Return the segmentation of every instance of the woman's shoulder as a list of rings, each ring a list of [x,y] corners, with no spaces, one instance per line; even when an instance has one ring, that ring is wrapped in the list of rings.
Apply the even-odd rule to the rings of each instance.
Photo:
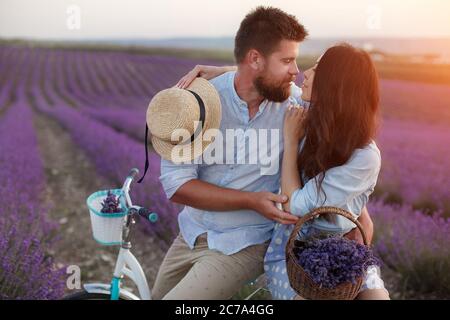
[[[377,167],[381,166],[381,153],[375,141],[371,140],[372,141],[362,148],[357,148],[352,155],[349,162],[368,165],[372,167]]]

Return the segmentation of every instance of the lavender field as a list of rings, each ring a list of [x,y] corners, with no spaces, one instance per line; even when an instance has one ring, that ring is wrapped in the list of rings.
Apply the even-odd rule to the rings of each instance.
[[[145,130],[145,115],[148,103],[155,93],[175,84],[179,78],[196,64],[222,64],[215,61],[112,51],[82,50],[3,45],[0,51],[0,299],[58,299],[64,294],[66,285],[65,266],[74,264],[82,266],[84,282],[102,276],[106,282],[113,268],[114,248],[100,248],[92,239],[88,212],[84,199],[95,190],[119,187],[132,167],[137,167],[142,173],[145,159],[143,141]],[[375,193],[368,208],[375,224],[375,250],[384,262],[382,272],[393,299],[421,299],[450,298],[450,99],[450,86],[382,79],[381,84],[383,114],[377,141],[382,153],[382,173]],[[177,232],[177,214],[180,207],[167,201],[159,182],[159,157],[151,151],[149,171],[143,183],[134,185],[131,195],[136,203],[159,212],[160,220],[155,226],[141,223],[136,233],[136,256],[141,261],[151,284],[164,254]]]

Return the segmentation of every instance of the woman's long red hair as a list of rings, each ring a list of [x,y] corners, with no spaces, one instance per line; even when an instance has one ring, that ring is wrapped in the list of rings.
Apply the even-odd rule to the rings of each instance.
[[[317,187],[320,193],[323,180],[328,169],[345,164],[357,148],[362,148],[366,145],[375,137],[379,107],[379,91],[377,71],[369,55],[364,51],[353,47],[347,44],[343,44],[332,47],[326,51],[316,67],[312,90],[311,103],[305,123],[305,139],[303,148],[299,154],[297,165],[300,172],[304,174],[307,180],[319,176],[316,180]],[[306,183],[301,176],[302,186]]]

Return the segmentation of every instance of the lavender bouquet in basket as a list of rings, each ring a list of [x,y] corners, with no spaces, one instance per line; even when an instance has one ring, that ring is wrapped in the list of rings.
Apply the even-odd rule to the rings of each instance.
[[[368,247],[346,238],[334,236],[320,239],[318,238],[313,238],[306,240],[295,240],[295,244],[294,253],[299,263],[312,280],[324,288],[334,288],[343,283],[350,282],[354,284],[357,282],[358,278],[362,277],[368,266],[375,265],[380,266],[379,261]]]
[[[104,200],[103,199],[101,212],[104,213],[120,213],[123,211],[120,207],[120,203],[119,198],[110,191],[109,190],[107,196]]]

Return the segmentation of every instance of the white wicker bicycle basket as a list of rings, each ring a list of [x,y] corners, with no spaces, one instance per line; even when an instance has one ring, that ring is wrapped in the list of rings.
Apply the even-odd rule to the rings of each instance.
[[[122,189],[113,189],[111,190],[106,190],[98,191],[90,195],[87,199],[87,205],[89,209],[94,240],[103,245],[122,245],[122,229],[127,213],[125,202]],[[120,201],[120,207],[124,210],[119,213],[103,213],[101,212],[103,200],[107,197],[108,191],[119,197]]]

